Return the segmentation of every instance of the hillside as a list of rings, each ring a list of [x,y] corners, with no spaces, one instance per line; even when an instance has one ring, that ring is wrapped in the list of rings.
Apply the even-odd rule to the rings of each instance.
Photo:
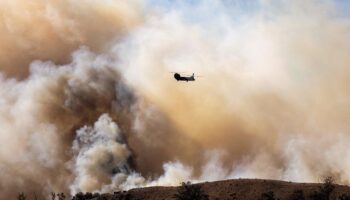
[[[235,179],[233,180],[229,180],[194,184],[201,187],[208,195],[210,200],[271,200],[275,199],[284,200],[293,200],[302,199],[297,194],[302,192],[305,200],[314,200],[318,199],[322,200],[322,198],[314,195],[316,194],[320,194],[322,188],[326,185],[322,183],[297,183],[271,180],[249,179]],[[87,195],[81,196],[77,195],[75,199],[91,199],[98,200],[96,199],[117,200],[169,200],[174,199],[173,197],[177,192],[178,187],[148,187],[146,188],[139,188],[121,192],[117,192],[113,194],[103,194],[98,197],[94,195]],[[330,194],[330,199],[339,199],[339,196],[343,194],[350,194],[350,186],[339,185],[335,184],[334,190]],[[340,200],[348,200],[346,197]],[[272,198],[272,191],[274,198]]]

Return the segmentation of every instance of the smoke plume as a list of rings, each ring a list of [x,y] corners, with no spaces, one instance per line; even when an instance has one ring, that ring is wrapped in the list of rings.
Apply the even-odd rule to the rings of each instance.
[[[108,192],[152,185],[176,185],[183,181],[208,181],[239,177],[279,179],[297,181],[318,181],[322,176],[331,175],[341,183],[350,183],[350,155],[347,149],[349,140],[350,114],[349,42],[350,18],[340,14],[336,2],[322,1],[237,1],[222,1],[206,0],[195,2],[178,1],[170,3],[113,0],[93,1],[49,1],[37,0],[29,2],[22,0],[0,1],[0,67],[1,71],[0,84],[0,141],[0,192],[3,198],[12,198],[19,192],[46,196],[52,191],[74,194],[78,192]],[[172,77],[171,71],[194,73],[201,76],[194,82],[177,82]]]
[[[142,21],[142,5],[135,0],[128,1],[127,3],[123,1],[100,1],[96,0],[79,2],[67,0],[58,0],[51,1],[39,0],[32,1],[18,0],[12,1],[0,0],[0,41],[1,45],[0,56],[0,68],[2,72],[8,75],[23,78],[28,74],[28,65],[34,60],[49,60],[61,64],[68,63],[70,59],[70,54],[82,45],[87,45],[91,49],[97,52],[102,52],[113,40],[117,40]]]

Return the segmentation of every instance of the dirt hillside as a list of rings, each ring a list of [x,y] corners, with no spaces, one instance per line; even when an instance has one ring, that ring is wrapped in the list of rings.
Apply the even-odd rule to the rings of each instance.
[[[274,200],[272,199],[281,200],[293,200],[302,199],[303,195],[305,200],[317,200],[315,199],[323,200],[321,196],[317,197],[317,194],[324,192],[325,187],[325,183],[297,183],[272,180],[248,179],[236,179],[232,180],[199,183],[194,185],[199,186],[208,196],[210,200]],[[91,199],[98,200],[96,199],[117,200],[171,200],[175,199],[173,195],[177,193],[179,187],[149,187],[145,188],[139,188],[121,192],[116,192],[113,194],[102,194],[97,196],[97,194],[91,194],[77,195],[74,199]],[[330,193],[330,199],[338,200],[341,195],[350,194],[350,187],[342,185],[332,184],[334,188]]]

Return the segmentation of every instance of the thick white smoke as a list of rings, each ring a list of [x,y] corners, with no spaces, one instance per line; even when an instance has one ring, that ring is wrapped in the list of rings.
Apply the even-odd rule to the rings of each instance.
[[[77,174],[75,180],[75,182],[72,189],[73,193],[77,193],[77,189],[80,189],[84,191],[94,191],[100,189],[101,184],[107,184],[112,174],[128,174],[131,170],[128,164],[128,160],[131,155],[131,153],[127,146],[123,141],[123,139],[119,133],[120,130],[116,124],[112,122],[110,117],[106,114],[101,116],[95,124],[93,128],[89,127],[83,127],[77,131],[76,139],[73,143],[73,149],[77,155],[75,159],[74,168]]]
[[[125,190],[137,187],[153,186],[176,185],[181,182],[192,179],[192,169],[178,162],[174,162],[164,163],[163,168],[165,173],[155,180],[151,180],[143,176],[130,167],[129,162],[131,158],[131,152],[121,135],[117,124],[113,122],[111,118],[106,114],[104,114],[95,122],[94,127],[83,127],[77,131],[76,138],[73,142],[73,149],[76,155],[72,160],[72,167],[76,173],[74,182],[70,187],[72,194],[80,192],[112,192],[116,190]]]

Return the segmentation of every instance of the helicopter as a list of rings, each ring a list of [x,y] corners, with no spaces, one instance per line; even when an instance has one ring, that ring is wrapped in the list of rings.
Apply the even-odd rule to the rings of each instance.
[[[195,81],[195,77],[193,72],[192,76],[182,76],[178,73],[174,73],[174,78],[178,81],[187,81],[185,82],[191,81]]]

